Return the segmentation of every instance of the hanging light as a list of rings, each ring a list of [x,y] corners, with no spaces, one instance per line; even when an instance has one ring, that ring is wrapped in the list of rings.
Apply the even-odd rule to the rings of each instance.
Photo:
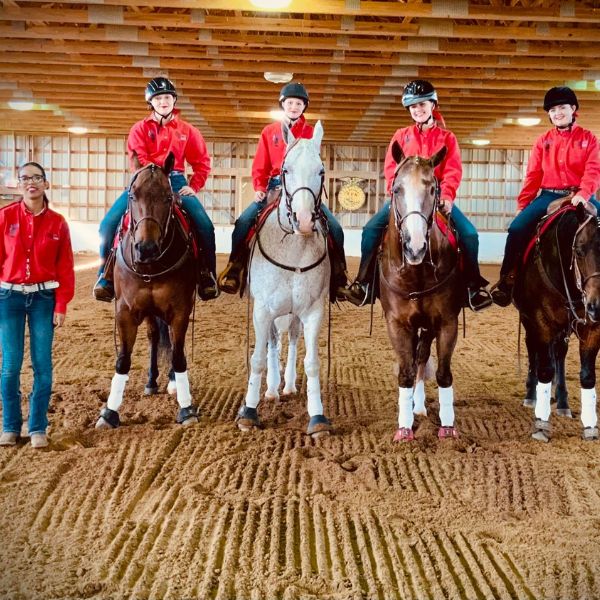
[[[273,83],[282,84],[287,83],[293,79],[293,73],[289,72],[264,72],[264,78],[268,81]]]
[[[291,0],[250,0],[252,5],[258,8],[269,10],[276,10],[287,7],[291,4]]]
[[[69,132],[75,135],[83,135],[87,133],[88,131],[89,130],[85,127],[79,126],[72,126],[68,128]]]
[[[473,139],[471,143],[477,146],[484,146],[490,144],[490,140],[488,139]]]
[[[8,101],[8,105],[11,109],[21,111],[28,111],[34,109],[34,104],[32,101],[24,100],[12,100]]]
[[[522,126],[529,127],[537,125],[542,121],[539,117],[519,117],[521,118],[517,118],[517,123]]]

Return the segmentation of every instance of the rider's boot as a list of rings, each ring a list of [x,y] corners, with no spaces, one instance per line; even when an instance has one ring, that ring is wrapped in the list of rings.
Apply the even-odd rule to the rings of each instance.
[[[499,281],[492,287],[491,296],[494,303],[502,307],[506,307],[511,304],[516,273],[516,269],[513,269],[500,277]]]
[[[115,296],[113,281],[113,273],[115,258],[115,250],[113,249],[106,260],[99,268],[99,276],[93,288],[93,295],[96,300],[106,302],[111,302]]]
[[[344,288],[341,292],[347,300],[356,306],[362,306],[366,304],[373,304],[375,299],[371,283],[374,280],[372,275],[376,266],[376,253],[368,261],[364,261],[364,265],[360,268],[356,278],[348,287]]]
[[[230,294],[235,294],[240,291],[241,285],[247,266],[247,251],[244,246],[244,250],[231,255],[228,263],[224,270],[220,273],[217,281],[218,287],[221,291]]]

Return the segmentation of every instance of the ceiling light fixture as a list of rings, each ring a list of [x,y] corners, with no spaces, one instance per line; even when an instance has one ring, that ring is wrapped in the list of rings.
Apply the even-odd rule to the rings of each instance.
[[[537,125],[541,122],[541,119],[537,117],[521,117],[517,119],[517,123],[522,126],[529,127]]]
[[[251,4],[256,7],[267,10],[276,10],[287,7],[291,4],[291,0],[251,0]]]
[[[21,111],[28,111],[34,109],[34,104],[32,101],[20,100],[12,100],[8,102],[8,105],[11,109]]]
[[[86,134],[89,130],[85,127],[79,126],[72,126],[68,128],[69,132],[76,135],[82,135]]]
[[[274,83],[280,84],[287,83],[293,79],[293,73],[287,72],[264,72],[264,78],[268,81]]]
[[[490,140],[488,139],[473,139],[471,143],[477,146],[484,146],[490,144]]]

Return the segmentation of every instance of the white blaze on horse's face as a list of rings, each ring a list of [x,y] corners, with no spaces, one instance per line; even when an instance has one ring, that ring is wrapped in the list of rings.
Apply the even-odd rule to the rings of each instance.
[[[400,215],[402,219],[401,229],[403,244],[403,251],[406,261],[412,265],[421,264],[426,254],[428,246],[428,230],[433,208],[434,196],[431,192],[432,184],[427,177],[427,169],[419,168],[418,159],[410,159],[410,163],[406,169],[400,169],[394,182],[394,190],[398,195]]]
[[[316,214],[320,198],[324,174],[324,167],[320,157],[320,148],[323,132],[320,121],[315,127],[312,139],[295,139],[291,133],[288,134],[288,149],[282,170],[284,199],[291,213],[291,220],[294,233],[304,235],[312,235],[315,229]]]

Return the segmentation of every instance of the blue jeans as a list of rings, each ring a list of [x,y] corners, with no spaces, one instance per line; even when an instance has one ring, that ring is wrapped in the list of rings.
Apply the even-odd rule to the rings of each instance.
[[[20,375],[24,356],[25,322],[29,322],[30,352],[34,376],[32,392],[29,397],[29,417],[28,424],[29,434],[38,433],[45,433],[48,423],[47,414],[52,387],[52,367],[53,317],[55,302],[54,290],[48,290],[25,294],[12,290],[0,289],[0,343],[2,350],[1,384],[4,432],[20,433],[22,424],[20,381]]]
[[[182,195],[180,198],[181,204],[192,220],[208,267],[213,274],[216,270],[216,250],[214,225],[196,195],[190,196]],[[128,190],[125,190],[118,198],[106,214],[99,226],[100,242],[100,256],[103,262],[107,259],[113,245],[113,241],[120,221],[127,209]],[[169,175],[173,192],[178,193],[181,188],[188,184],[184,174],[174,172]],[[100,266],[99,274],[103,269],[103,265]]]
[[[514,218],[508,229],[508,236],[506,242],[504,256],[500,273],[501,277],[506,275],[518,265],[524,253],[529,242],[535,234],[537,226],[541,218],[547,213],[547,209],[550,203],[558,198],[563,197],[564,194],[547,191],[543,191]],[[590,200],[596,207],[600,213],[600,204],[593,195]]]
[[[479,243],[477,230],[469,220],[454,203],[451,212],[451,217],[457,232],[460,246],[464,254],[464,277],[468,286],[477,288],[487,285],[487,281],[481,277],[478,262],[478,253]],[[363,229],[361,241],[361,259],[358,278],[361,283],[367,283],[372,280],[374,264],[372,261],[382,241],[384,232],[388,225],[391,201],[386,201],[383,206],[366,224]]]
[[[256,221],[257,217],[267,205],[266,199],[259,202],[253,201],[240,215],[235,223],[232,235],[232,241],[231,260],[238,259],[243,250],[246,238],[251,228]],[[326,205],[322,204],[321,208],[327,220],[329,230],[338,252],[338,256],[346,265],[344,249],[344,235],[342,227]]]

